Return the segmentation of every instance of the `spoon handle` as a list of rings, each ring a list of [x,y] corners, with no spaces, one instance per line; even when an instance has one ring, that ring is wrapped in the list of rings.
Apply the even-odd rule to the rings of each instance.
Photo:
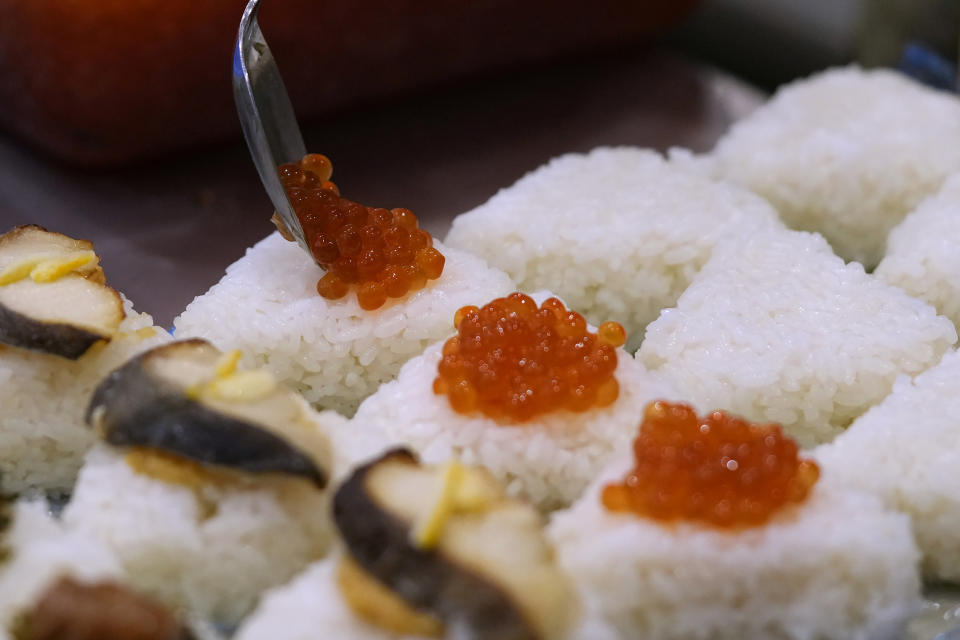
[[[278,68],[256,20],[260,0],[250,0],[245,9],[241,21],[233,61],[233,93],[242,129],[254,163],[269,197],[281,219],[303,249],[310,253],[302,228],[279,177],[277,169],[280,164],[300,161],[307,151],[288,95]]]

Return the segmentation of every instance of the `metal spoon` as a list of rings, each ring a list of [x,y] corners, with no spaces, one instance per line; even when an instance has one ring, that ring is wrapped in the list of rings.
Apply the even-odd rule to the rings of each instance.
[[[299,163],[307,152],[293,109],[278,68],[256,20],[261,0],[249,0],[242,16],[233,59],[233,90],[240,123],[254,163],[269,197],[279,217],[301,247],[310,254],[302,228],[278,174],[278,166],[283,163]]]

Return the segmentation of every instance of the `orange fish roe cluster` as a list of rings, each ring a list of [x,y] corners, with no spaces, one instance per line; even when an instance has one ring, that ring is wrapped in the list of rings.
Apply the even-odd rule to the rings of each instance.
[[[647,407],[639,434],[634,443],[636,466],[623,483],[605,486],[601,501],[610,511],[629,511],[661,521],[686,520],[700,522],[723,528],[754,526],[767,522],[775,512],[786,505],[803,501],[819,478],[819,469],[815,461],[799,458],[797,445],[776,424],[754,425],[719,410],[699,419],[693,407],[656,401]]]
[[[602,324],[596,334],[589,331],[585,319],[578,313],[569,310],[556,298],[547,299],[538,307],[533,299],[523,293],[514,293],[504,298],[499,298],[480,308],[469,306],[458,309],[454,319],[458,334],[445,342],[433,389],[436,394],[446,394],[453,409],[464,414],[479,411],[489,417],[505,423],[521,423],[548,412],[564,409],[580,412],[612,404],[618,396],[619,387],[614,375],[617,364],[616,347],[625,343],[626,335],[622,326],[612,322]]]
[[[423,287],[428,280],[439,278],[443,270],[445,258],[434,246],[430,233],[418,228],[417,216],[408,209],[398,208],[390,210],[365,206],[341,197],[335,184],[331,182],[332,164],[324,155],[308,154],[301,162],[284,164],[279,167],[279,175],[300,222],[310,250],[317,263],[327,272],[317,283],[317,292],[326,299],[340,299],[355,287],[358,302],[363,309],[372,310],[381,307],[388,298],[398,298]]]

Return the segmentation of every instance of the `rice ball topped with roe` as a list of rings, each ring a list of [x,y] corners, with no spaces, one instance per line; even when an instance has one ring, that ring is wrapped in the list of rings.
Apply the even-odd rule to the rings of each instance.
[[[516,292],[478,308],[471,305],[459,309],[454,320],[458,334],[444,342],[443,355],[433,387],[436,394],[445,394],[456,411],[466,414],[476,410],[495,420],[523,423],[558,407],[574,411],[584,411],[594,406],[603,407],[614,403],[619,392],[619,386],[613,374],[617,365],[616,349],[625,343],[626,335],[622,326],[614,322],[603,323],[595,333],[591,333],[583,316],[567,309],[558,298],[548,298],[538,307],[532,297]]]
[[[695,521],[718,527],[731,528],[764,524],[777,510],[788,504],[803,502],[819,477],[819,469],[815,461],[799,458],[797,444],[784,435],[778,424],[754,425],[721,411],[715,411],[700,419],[691,406],[661,402],[651,403],[645,411],[642,428],[633,445],[636,466],[621,482],[605,486],[602,495],[603,506],[612,511],[630,511],[648,518],[665,521]]]
[[[815,456],[826,471],[845,483],[878,496],[888,507],[909,514],[918,544],[923,554],[923,570],[928,578],[960,584],[960,498],[956,490],[960,481],[960,351],[946,354],[938,365],[912,379],[905,377],[899,379],[891,394],[856,421],[834,441],[815,450]]]
[[[883,69],[866,70],[853,66],[824,71],[781,87],[769,102],[733,126],[711,152],[715,175],[753,190],[774,205],[787,225],[795,229],[821,232],[843,259],[859,261],[870,270],[883,258],[887,233],[923,200],[938,190],[948,174],[960,170],[960,100],[954,95],[926,87],[897,72]]]
[[[318,408],[352,415],[362,399],[395,376],[404,362],[451,333],[453,312],[472,301],[508,294],[514,287],[510,278],[471,253],[442,246],[418,226],[417,217],[407,209],[368,208],[340,197],[336,186],[329,182],[331,167],[324,157],[311,153],[300,164],[282,165],[279,171],[309,243],[310,253],[303,251],[276,215],[277,232],[250,248],[244,257],[228,267],[221,281],[191,303],[175,321],[176,336],[206,338],[223,349],[244,351],[246,366],[264,367]]]
[[[878,277],[933,305],[942,314],[951,319],[956,326],[960,326],[960,283],[956,280],[960,269],[960,252],[956,251],[960,243],[960,172],[947,179],[940,191],[925,200],[891,231],[887,239],[887,253],[874,273]]]
[[[748,419],[781,424],[786,432],[806,447],[831,440],[871,406],[883,400],[900,374],[915,375],[934,365],[958,338],[954,326],[932,307],[867,273],[859,263],[843,263],[820,235],[791,231],[754,235],[741,246],[718,251],[672,308],[650,325],[637,358],[677,387],[683,398],[704,412],[720,406]]]
[[[502,190],[484,204],[455,218],[445,244],[478,254],[494,266],[506,271],[523,291],[551,290],[596,325],[611,319],[621,324],[630,336],[629,351],[639,346],[645,326],[676,300],[719,244],[737,243],[755,230],[783,227],[771,205],[744,188],[711,180],[651,150],[624,147],[596,149],[587,154],[568,154],[554,159]]]
[[[399,208],[391,210],[364,206],[340,197],[339,190],[331,180],[333,168],[328,158],[320,154],[307,154],[300,163],[281,164],[278,173],[299,220],[311,253],[319,265],[327,272],[317,283],[317,292],[326,299],[342,299],[353,287],[359,305],[366,310],[373,310],[382,306],[388,298],[399,298],[441,276],[445,261],[443,254],[433,246],[433,239],[429,233],[419,228],[416,215],[408,209]]]
[[[720,411],[699,418],[690,406],[657,402],[646,409],[632,457],[624,456],[609,466],[570,509],[553,514],[550,532],[561,564],[577,585],[586,617],[599,627],[614,628],[616,638],[682,639],[692,637],[745,640],[830,638],[853,639],[895,638],[921,603],[917,551],[905,515],[887,510],[873,496],[837,484],[830,475],[819,476],[817,463],[797,456],[797,446],[774,425],[753,425]]]
[[[405,365],[396,381],[386,384],[362,404],[352,422],[353,438],[368,440],[371,454],[386,443],[408,445],[428,463],[443,462],[456,457],[465,463],[483,465],[508,486],[509,494],[525,496],[544,510],[569,505],[618,448],[627,447],[635,426],[634,417],[653,399],[673,397],[672,389],[647,371],[618,345],[626,339],[620,327],[610,323],[600,333],[546,292],[530,296],[515,294],[481,307],[469,307],[457,314],[458,334],[447,342],[435,344]]]

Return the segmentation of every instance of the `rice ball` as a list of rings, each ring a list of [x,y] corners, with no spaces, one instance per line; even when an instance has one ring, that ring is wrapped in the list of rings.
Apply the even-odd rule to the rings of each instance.
[[[647,404],[659,398],[672,398],[677,394],[660,379],[649,373],[625,351],[618,349],[618,361],[615,375],[620,387],[618,398],[612,405],[579,413],[561,410],[538,416],[523,424],[502,424],[479,413],[463,415],[452,408],[446,395],[436,395],[432,389],[442,355],[443,343],[436,343],[404,366],[397,380],[384,385],[362,404],[351,423],[354,439],[368,442],[368,456],[395,443],[405,445],[417,451],[424,463],[440,463],[455,457],[464,463],[483,466],[504,483],[510,495],[524,497],[545,511],[571,503],[617,451],[629,446]]]
[[[73,484],[86,452],[95,442],[95,436],[83,420],[93,389],[111,371],[136,354],[170,340],[170,335],[162,328],[154,326],[150,315],[136,312],[129,301],[124,299],[125,318],[120,325],[116,336],[108,342],[96,344],[76,361],[48,354],[0,345],[0,493],[17,493],[36,490],[68,491]]]
[[[230,266],[222,280],[203,295],[197,297],[175,321],[177,338],[204,337],[223,350],[242,349],[246,367],[269,369],[278,380],[300,393],[313,405],[351,415],[361,400],[375,391],[380,384],[395,377],[403,363],[452,331],[452,318],[458,307],[508,293],[514,286],[508,277],[473,255],[434,243],[446,258],[443,275],[405,298],[391,300],[375,311],[364,311],[352,294],[338,300],[326,300],[317,293],[316,284],[323,271],[297,246],[274,233],[248,250],[245,256]]]
[[[645,326],[656,318],[662,308],[672,306],[719,243],[733,243],[759,229],[782,226],[771,206],[748,191],[700,176],[650,150],[627,148],[598,148],[590,153],[560,156],[501,191],[480,207],[456,217],[446,241],[451,246],[474,252],[510,275],[522,290],[550,289],[594,323],[615,320],[628,330],[631,352],[639,343]]]
[[[878,495],[890,507],[903,511],[911,516],[916,537],[924,556],[924,572],[928,577],[960,583],[960,496],[956,493],[960,482],[960,352],[951,352],[935,367],[911,380],[905,377],[898,380],[892,394],[853,423],[847,431],[830,444],[816,450],[815,455],[826,471],[840,480]]]
[[[936,307],[939,312],[952,320],[956,326],[960,324],[960,283],[956,282],[960,270],[960,173],[951,175],[937,194],[925,200],[888,235],[886,256],[874,272],[877,276]]]
[[[927,88],[891,70],[865,70],[853,66],[824,71],[781,87],[769,102],[733,126],[712,151],[717,176],[745,186],[772,202],[788,227],[822,233],[842,258],[862,262],[869,270],[883,257],[887,233],[925,198],[939,189],[947,174],[960,169],[960,101],[955,96]]]
[[[305,565],[325,555],[333,535],[328,491],[321,491],[304,479],[254,477],[243,483],[210,482],[199,486],[162,479],[134,470],[124,452],[100,444],[90,451],[63,519],[70,527],[101,540],[117,554],[134,587],[172,607],[226,624],[235,623],[252,608],[262,590],[287,581]],[[335,414],[325,414],[329,419],[343,419]]]
[[[788,433],[805,447],[829,441],[871,406],[885,398],[899,374],[914,375],[934,365],[958,337],[952,324],[928,305],[866,273],[860,263],[845,264],[818,234],[783,231],[751,237],[742,247],[717,253],[678,301],[676,308],[666,309],[650,327],[637,357],[650,369],[661,374],[680,391],[681,397],[705,411],[721,408],[755,421],[780,423]]]
[[[83,582],[122,579],[123,572],[119,561],[106,546],[84,533],[68,530],[48,514],[45,501],[18,502],[12,508],[10,528],[3,534],[4,561],[0,569],[0,628],[8,630],[20,614],[30,607],[59,577],[68,576]]]
[[[826,473],[803,504],[780,512],[766,525],[738,530],[720,530],[688,523],[665,525],[628,513],[612,513],[602,506],[600,494],[607,482],[621,481],[631,466],[625,459],[614,463],[571,509],[555,513],[549,531],[558,553],[558,561],[576,583],[588,618],[616,629],[616,638],[765,640],[769,638],[877,640],[898,638],[906,618],[920,609],[920,583],[917,568],[918,554],[906,516],[885,509],[875,497],[840,486]]]

